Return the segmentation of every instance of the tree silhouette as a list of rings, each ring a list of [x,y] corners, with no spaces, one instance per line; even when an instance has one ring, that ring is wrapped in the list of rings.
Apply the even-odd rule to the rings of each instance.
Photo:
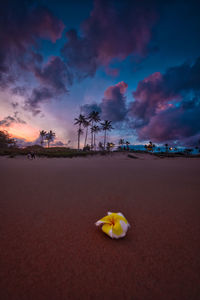
[[[125,143],[124,139],[120,139],[119,141],[119,145],[123,147],[123,146]]]
[[[148,151],[152,151],[152,153],[155,147],[155,145],[151,142],[153,141],[149,141],[149,144],[146,146],[145,147]]]
[[[113,129],[112,124],[111,126],[111,121],[105,120],[102,124],[101,122],[102,128],[102,129],[104,132],[104,149],[105,151],[106,141],[107,135],[107,131],[109,131]]]
[[[11,138],[10,137],[10,136],[7,131],[0,131],[0,148],[6,148],[16,146],[16,142],[15,139]]]
[[[50,145],[50,144],[55,138],[55,134],[51,129],[50,131],[46,133],[45,140],[46,138],[48,145],[48,149]]]
[[[104,146],[103,146],[102,142],[99,142],[98,147],[100,151],[104,150]]]
[[[130,142],[128,141],[126,141],[126,146],[128,151],[129,149]]]
[[[47,132],[43,130],[41,132],[40,130],[41,144],[43,147],[44,140],[46,136]]]
[[[88,118],[91,125],[91,128],[95,125],[93,124],[96,123],[100,122],[101,119],[100,118],[99,112],[95,111],[92,111],[89,115],[89,117]],[[94,134],[91,129],[91,150],[93,148],[94,138]]]
[[[78,134],[78,150],[80,150],[80,137],[83,133],[83,129],[82,128],[78,128],[78,132],[77,130]]]
[[[93,134],[94,146],[95,151],[96,149],[96,133],[98,133],[101,129],[99,126],[95,125],[92,127],[91,126],[91,131]]]
[[[88,128],[90,124],[89,120],[86,118],[85,119],[83,122],[83,127],[86,128],[85,140],[84,145],[84,149],[86,147],[87,143],[88,129]]]
[[[78,125],[79,127],[77,133],[78,131],[78,150],[80,150],[80,136],[83,132],[81,127],[84,123],[86,120],[85,116],[81,114],[80,113],[79,117],[74,119],[75,121],[74,125]]]

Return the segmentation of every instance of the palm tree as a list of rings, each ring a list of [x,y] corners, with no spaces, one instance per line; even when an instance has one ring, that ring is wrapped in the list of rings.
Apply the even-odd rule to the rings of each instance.
[[[148,143],[147,148],[148,151],[152,151],[153,153],[153,147],[155,147],[155,145],[153,145],[152,141],[149,141],[149,145]]]
[[[99,142],[98,147],[100,151],[104,150],[104,148],[102,142]]]
[[[130,142],[128,141],[126,141],[126,146],[128,151],[129,149]]]
[[[78,133],[78,150],[80,150],[80,136],[83,132],[81,128],[82,124],[86,121],[86,119],[84,115],[80,114],[79,117],[74,119],[75,121],[74,125],[78,125],[79,126]]]
[[[94,139],[93,137],[94,140],[94,148],[96,151],[96,133],[100,131],[101,130],[99,126],[95,125],[92,127],[91,126],[91,131],[93,134]]]
[[[46,136],[47,132],[43,130],[41,132],[40,130],[41,144],[42,145],[43,145],[45,136]]]
[[[87,141],[88,132],[88,128],[90,124],[90,123],[86,117],[83,123],[84,128],[86,128],[86,132],[85,137],[84,147],[86,147]]]
[[[96,123],[100,122],[101,119],[100,118],[99,112],[95,111],[92,111],[89,115],[88,119],[89,119],[90,124],[91,122],[91,128],[93,127],[94,123]],[[91,129],[91,149],[93,148],[93,144],[94,134]]]
[[[125,143],[124,139],[120,139],[119,142],[119,146],[120,144],[123,148],[123,146]],[[122,147],[120,147],[120,148],[121,148]]]
[[[109,151],[113,148],[114,148],[115,144],[111,142],[107,142],[106,146],[106,150]]]
[[[48,132],[47,132],[45,137],[48,143],[48,149],[50,145],[50,141],[51,143],[53,141],[55,137],[55,133],[51,130]]]
[[[82,128],[78,128],[78,132],[77,130],[78,134],[78,150],[80,150],[80,137],[83,133],[83,129]]]
[[[106,137],[107,131],[109,131],[113,129],[113,128],[111,124],[111,121],[105,120],[102,124],[101,122],[102,128],[102,129],[104,132],[104,151],[105,149],[106,143],[106,139],[107,135]]]

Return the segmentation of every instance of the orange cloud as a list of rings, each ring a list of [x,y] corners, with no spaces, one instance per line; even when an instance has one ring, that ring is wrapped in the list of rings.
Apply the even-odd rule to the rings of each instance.
[[[18,124],[12,124],[9,128],[5,128],[11,136],[17,138],[24,139],[29,142],[33,141],[38,138],[39,132],[39,130],[27,124],[22,124],[16,123]]]

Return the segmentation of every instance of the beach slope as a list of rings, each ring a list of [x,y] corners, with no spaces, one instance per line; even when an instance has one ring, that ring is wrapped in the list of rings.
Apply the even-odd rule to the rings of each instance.
[[[1,179],[0,199],[0,300],[24,300],[108,299],[134,299],[141,300],[156,299],[185,300],[200,299],[200,241],[200,159],[174,158],[159,158],[149,155],[137,155],[139,159],[130,159],[126,154],[68,159],[56,159],[40,158],[30,161],[23,157],[10,158],[0,157]],[[120,240],[112,240],[93,224],[108,212],[107,211],[122,212],[126,217],[131,225],[126,237]]]

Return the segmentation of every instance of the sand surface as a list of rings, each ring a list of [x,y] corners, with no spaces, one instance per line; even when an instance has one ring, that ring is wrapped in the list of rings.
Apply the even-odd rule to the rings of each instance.
[[[174,158],[159,159],[149,155],[138,155],[140,159],[132,159],[118,154],[110,157],[68,158],[53,159],[41,158],[29,162],[25,157],[10,158],[0,157],[0,299],[5,300],[26,300],[109,299],[154,300],[158,299],[181,300],[200,300],[200,159]],[[107,211],[122,212],[127,218],[131,226],[126,237],[120,240],[112,240],[94,225],[95,221],[104,216]]]

